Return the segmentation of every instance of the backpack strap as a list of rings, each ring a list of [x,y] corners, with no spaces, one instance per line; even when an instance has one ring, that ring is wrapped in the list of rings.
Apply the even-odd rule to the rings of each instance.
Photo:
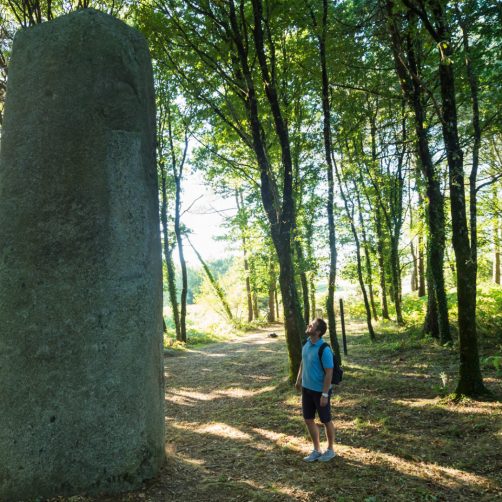
[[[322,356],[325,349],[325,348],[329,346],[325,341],[320,347],[318,351],[318,354],[322,370],[323,370],[324,373],[325,371],[322,361]]]

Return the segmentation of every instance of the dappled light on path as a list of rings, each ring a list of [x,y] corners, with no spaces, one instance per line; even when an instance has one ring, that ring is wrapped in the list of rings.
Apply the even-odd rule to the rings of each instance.
[[[284,338],[269,339],[264,331],[234,338],[229,342],[186,351],[176,357],[166,359],[167,440],[171,451],[166,472],[170,474],[162,486],[173,493],[171,500],[195,498],[199,501],[232,500],[360,501],[372,496],[377,500],[485,500],[490,502],[500,494],[500,452],[486,446],[500,439],[497,417],[501,409],[500,403],[482,403],[460,406],[440,402],[435,392],[440,372],[412,352],[373,354],[362,336],[356,334],[352,340],[351,357],[345,361],[346,379],[333,396],[334,421],[337,432],[336,452],[340,455],[328,464],[306,465],[301,458],[312,449],[300,412],[300,399],[286,380],[287,359]],[[485,436],[481,443],[475,434],[477,430]]]

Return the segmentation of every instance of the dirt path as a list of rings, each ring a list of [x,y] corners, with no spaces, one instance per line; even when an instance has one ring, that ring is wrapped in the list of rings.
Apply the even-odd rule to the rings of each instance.
[[[484,403],[458,408],[440,404],[430,382],[427,369],[407,355],[407,351],[372,354],[368,345],[358,345],[362,338],[352,333],[351,357],[345,363],[347,378],[334,400],[338,458],[327,464],[306,464],[300,459],[311,449],[299,412],[299,399],[283,377],[287,363],[284,337],[268,338],[269,329],[201,349],[175,353],[166,357],[166,414],[168,463],[160,478],[146,486],[144,490],[124,496],[120,500],[181,501],[268,501],[272,500],[319,501],[359,501],[370,502],[394,500],[419,501],[495,500],[502,496],[500,486],[501,449],[494,446],[500,443],[501,403]]]

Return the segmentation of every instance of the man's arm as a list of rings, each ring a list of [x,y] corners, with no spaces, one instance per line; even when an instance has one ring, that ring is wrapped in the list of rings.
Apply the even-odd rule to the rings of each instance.
[[[298,373],[297,378],[295,385],[296,389],[300,391],[301,390],[302,374],[302,363],[301,361]]]
[[[333,368],[325,368],[325,373],[323,385],[323,393],[328,393],[331,386],[332,377],[333,373]]]

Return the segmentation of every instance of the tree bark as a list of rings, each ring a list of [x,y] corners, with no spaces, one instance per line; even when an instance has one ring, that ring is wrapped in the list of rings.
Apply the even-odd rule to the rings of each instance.
[[[163,247],[166,264],[168,288],[169,295],[175,327],[176,339],[179,341],[183,341],[181,337],[181,331],[175,279],[175,273],[172,258],[172,249],[169,242],[167,215],[167,179],[165,165],[160,161],[161,187],[162,198],[161,205],[161,220],[163,235]]]
[[[438,303],[436,297],[436,290],[434,284],[432,269],[428,260],[427,267],[427,290],[428,294],[427,303],[427,310],[423,329],[423,333],[429,335],[437,340],[440,340],[440,334],[438,310]],[[430,260],[430,253],[428,253],[429,257]]]
[[[302,316],[296,284],[291,244],[292,230],[295,219],[295,210],[293,196],[293,174],[288,133],[281,115],[275,84],[270,78],[264,49],[262,21],[263,21],[261,0],[253,0],[254,29],[253,35],[266,95],[273,115],[276,133],[280,143],[282,158],[283,180],[282,206],[280,209],[274,199],[275,188],[269,174],[272,170],[268,159],[258,107],[258,99],[248,59],[247,39],[245,44],[237,18],[234,0],[229,0],[229,16],[234,43],[236,47],[242,76],[242,84],[246,92],[245,100],[254,149],[260,171],[261,184],[260,185],[262,202],[271,227],[271,235],[277,254],[280,268],[279,279],[284,310],[284,319],[289,360],[289,379],[292,383],[298,374],[301,358],[301,338],[305,330],[305,323]]]
[[[176,238],[182,278],[182,285],[180,303],[180,337],[183,342],[187,341],[186,324],[186,315],[188,286],[186,262],[184,257],[182,232],[181,227],[181,182],[183,174],[183,170],[188,149],[188,133],[185,127],[185,134],[184,147],[181,158],[178,163],[174,144],[173,127],[173,123],[170,106],[168,102],[166,109],[168,139],[169,143],[171,160],[171,167],[175,183],[175,204],[174,227]]]
[[[387,290],[385,266],[384,255],[384,240],[383,229],[381,219],[381,214],[379,209],[377,206],[375,214],[375,224],[377,236],[377,249],[379,272],[380,294],[382,317],[385,319],[390,320],[387,299]]]
[[[420,298],[426,295],[425,283],[424,264],[424,248],[423,235],[422,224],[419,229],[418,238],[418,295]],[[421,196],[419,193],[419,205],[421,208],[423,204]]]
[[[354,191],[356,196],[360,228],[361,228],[362,243],[365,259],[366,281],[368,287],[369,297],[372,315],[374,320],[378,320],[375,303],[373,289],[373,279],[372,268],[369,250],[369,245],[365,229],[365,224],[363,220],[361,203],[359,194],[358,189],[354,182]]]
[[[328,293],[326,303],[326,307],[330,340],[336,359],[341,363],[341,353],[336,331],[336,320],[334,304],[334,296],[336,284],[337,251],[336,248],[336,233],[334,217],[334,183],[331,120],[331,108],[329,88],[329,80],[326,59],[326,40],[328,20],[328,0],[323,0],[322,9],[322,22],[320,36],[318,35],[319,53],[321,68],[321,96],[323,115],[323,134],[325,158],[327,168],[328,188],[327,208],[330,263],[328,277]],[[317,24],[315,15],[312,11],[311,13],[315,29]],[[314,318],[318,316],[313,315]]]
[[[467,220],[464,182],[463,153],[459,139],[454,77],[452,56],[453,52],[450,31],[442,3],[436,0],[430,0],[431,14],[434,25],[430,22],[426,12],[422,11],[423,21],[428,20],[427,28],[431,36],[437,44],[440,52],[439,73],[441,104],[441,117],[443,137],[446,152],[449,176],[450,201],[452,222],[452,238],[456,259],[457,277],[458,319],[460,350],[460,374],[456,392],[457,396],[464,395],[473,397],[486,394],[487,391],[483,383],[479,361],[476,322],[476,258],[472,252],[477,248],[469,243],[469,231]]]
[[[363,277],[360,242],[355,225],[354,218],[354,208],[352,204],[352,211],[349,207],[348,197],[343,187],[340,173],[336,163],[334,162],[334,168],[338,182],[342,199],[344,203],[345,212],[348,218],[356,249],[356,257],[358,281],[362,292],[366,315],[366,320],[371,341],[376,341],[376,336],[372,324],[371,308],[369,302],[367,293]]]
[[[497,195],[497,188],[494,183],[492,187],[493,205],[494,210],[493,223],[493,243],[494,247],[493,258],[493,283],[500,285],[501,283],[501,241],[500,234],[501,230],[500,225],[500,210],[498,206],[499,202]]]
[[[176,202],[175,225],[175,232],[177,241],[179,258],[182,277],[182,285],[180,303],[180,336],[182,341],[186,342],[187,338],[186,321],[187,301],[188,283],[186,262],[184,256],[183,244],[180,221],[180,194],[181,190],[180,181],[177,179],[176,186]]]
[[[295,239],[294,245],[298,261],[298,265],[300,276],[300,280],[302,291],[303,315],[306,325],[309,321],[310,309],[310,298],[309,287],[307,277],[305,270],[305,261],[303,251],[301,244],[298,239]]]
[[[393,12],[393,1],[387,1],[387,9],[389,20],[388,25],[391,37],[391,42],[396,71],[401,83],[403,94],[414,113],[415,130],[417,141],[419,166],[426,180],[427,203],[427,212],[429,232],[428,258],[427,265],[430,270],[429,283],[433,283],[434,295],[429,295],[430,300],[428,304],[431,309],[434,296],[437,303],[437,314],[441,343],[452,341],[449,326],[447,301],[444,283],[444,273],[443,269],[444,261],[445,231],[443,197],[430,152],[425,109],[423,102],[423,89],[418,78],[418,63],[414,45],[415,41],[412,37],[411,33],[416,31],[415,18],[412,14],[408,14],[409,31],[406,37],[406,50],[403,50],[401,38]],[[435,312],[427,312],[431,317],[435,317]],[[430,294],[430,285],[428,289]]]
[[[275,268],[275,263],[272,256],[269,256],[269,270],[268,293],[268,309],[267,318],[268,322],[275,322],[276,320],[275,298],[276,292],[276,282],[277,280]]]
[[[253,305],[250,280],[250,273],[247,252],[247,241],[245,233],[247,223],[247,219],[244,214],[244,208],[242,192],[236,189],[235,192],[235,197],[238,214],[238,222],[240,230],[242,243],[244,272],[245,274],[246,292],[248,316],[248,322],[253,321]]]
[[[412,258],[412,271],[410,281],[410,288],[412,292],[414,292],[418,290],[418,260],[417,256],[413,242],[410,242],[410,251]]]

